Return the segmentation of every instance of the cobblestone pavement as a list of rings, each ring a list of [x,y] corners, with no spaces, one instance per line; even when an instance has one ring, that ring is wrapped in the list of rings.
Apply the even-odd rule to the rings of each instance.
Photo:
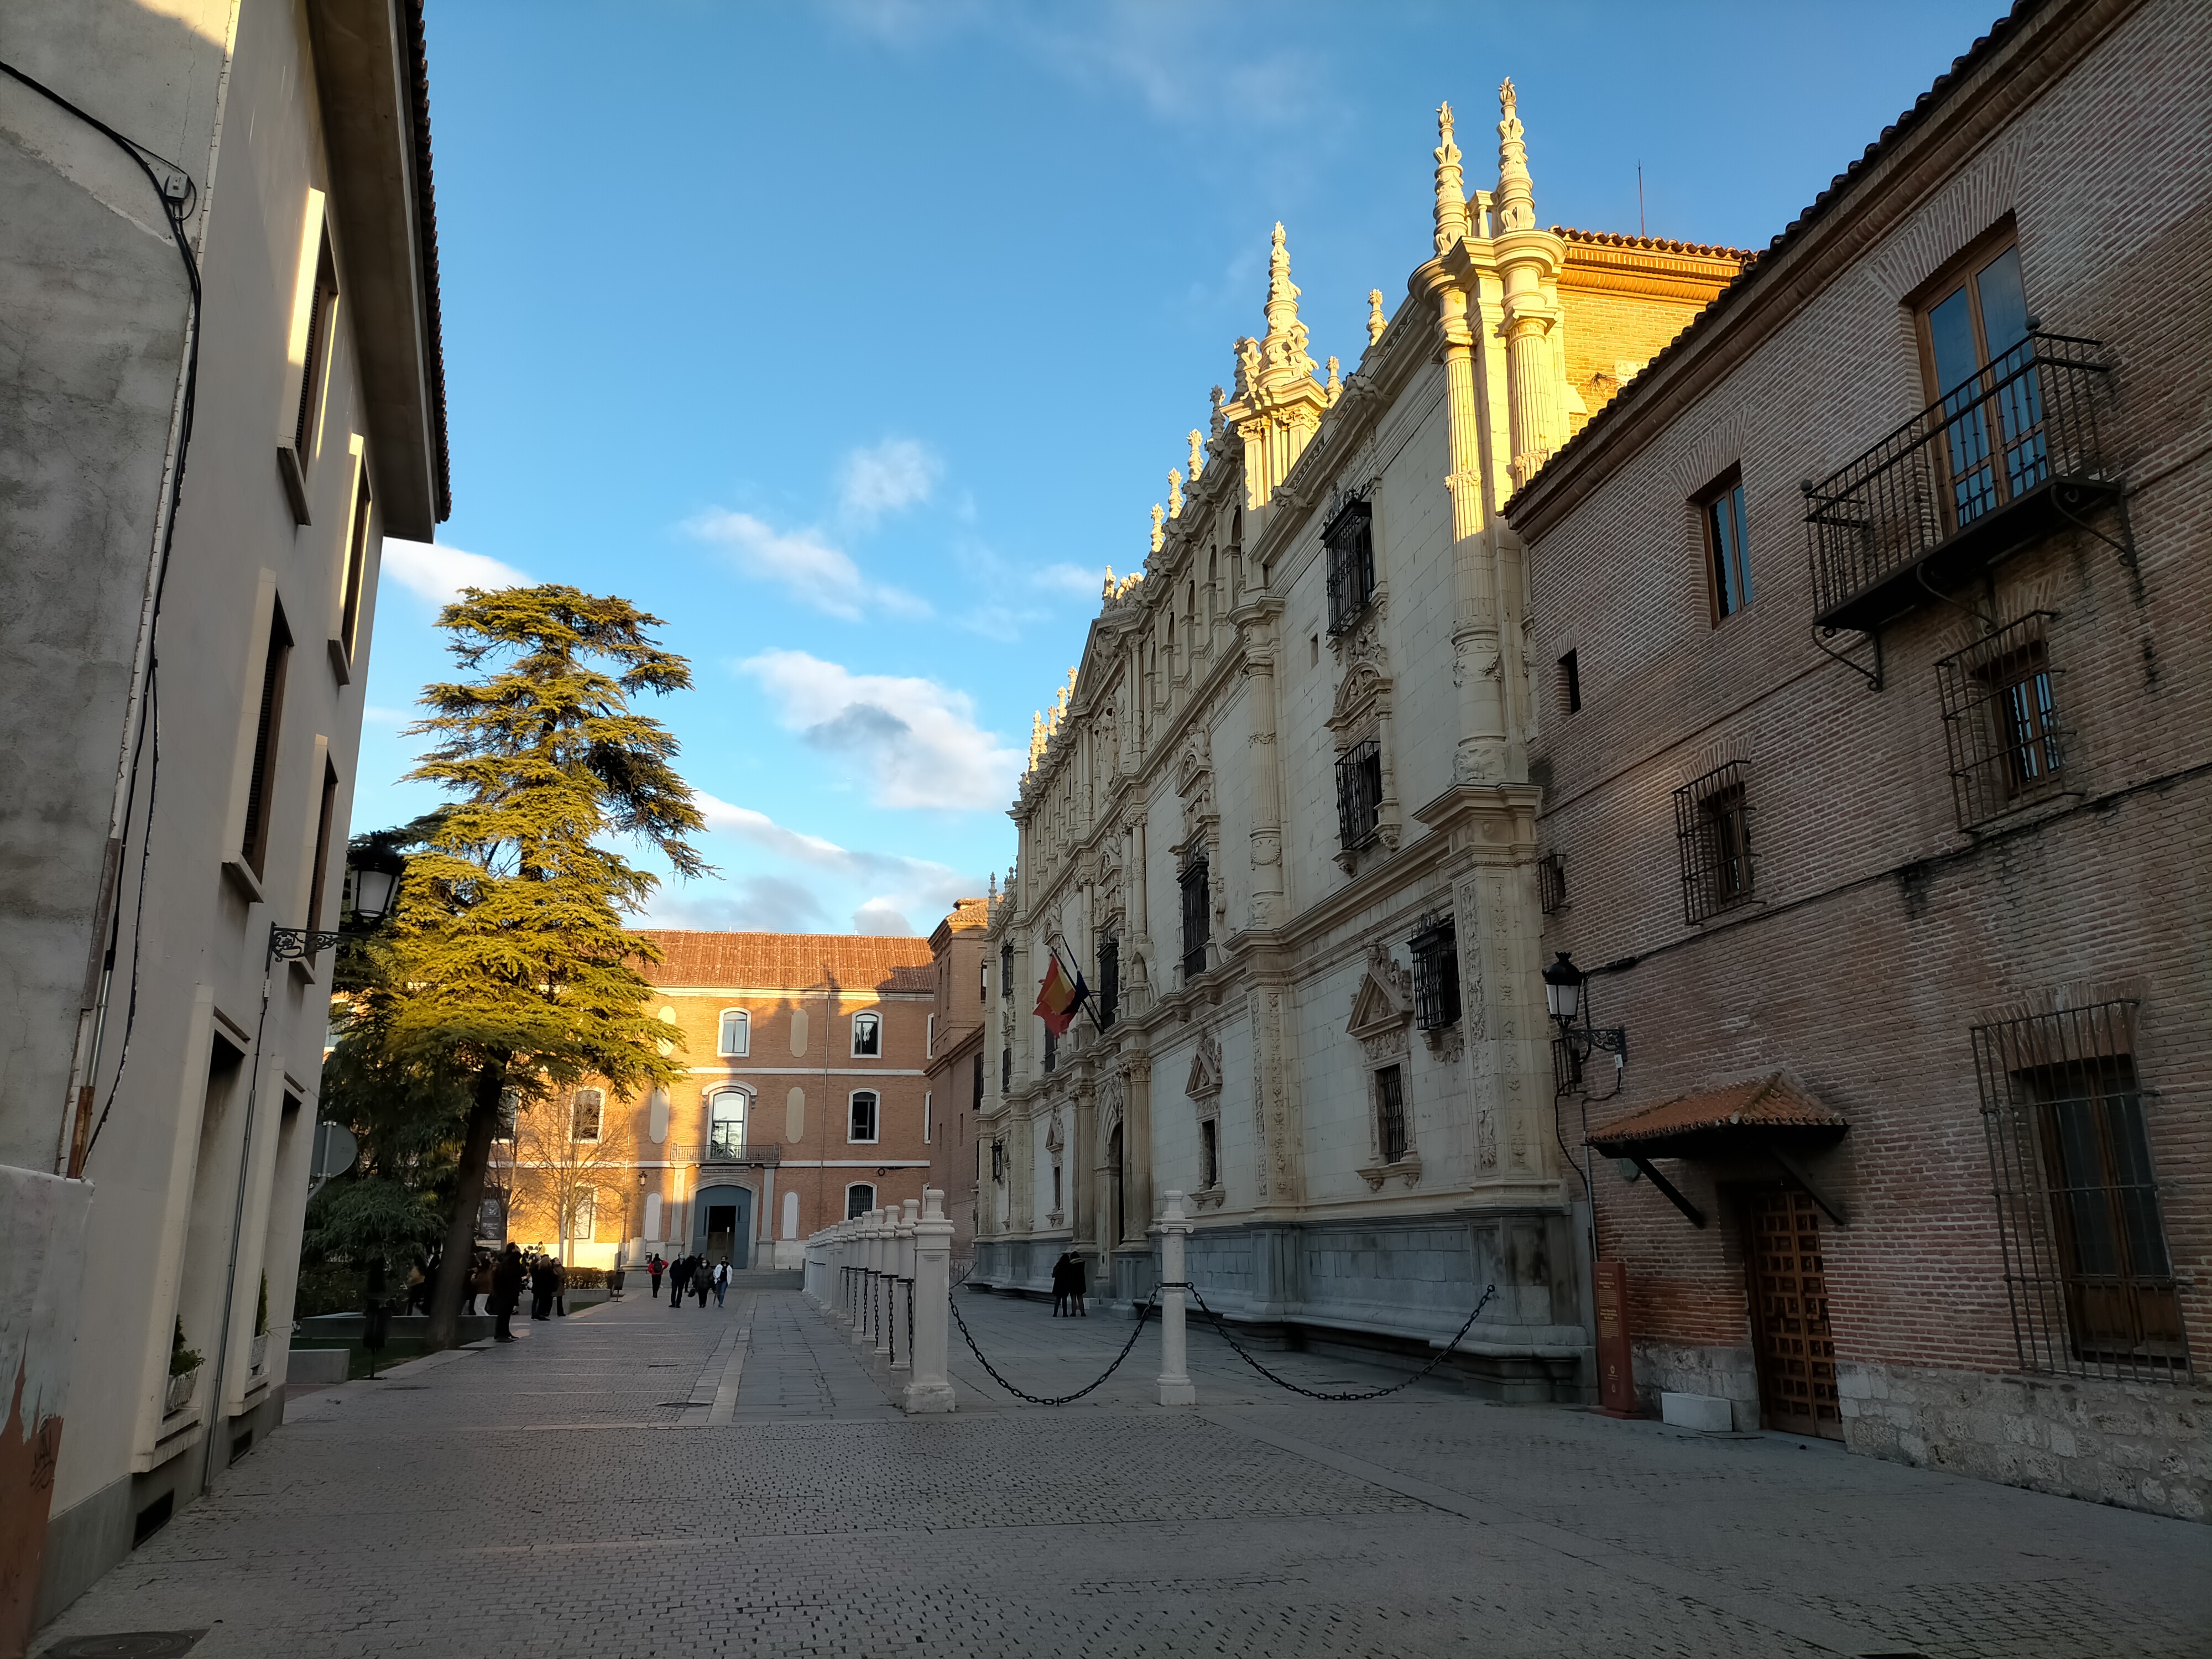
[[[1920,1655],[1928,1659],[2197,1659],[2212,1651],[2212,1529],[1856,1458],[1784,1436],[1705,1437],[1558,1408],[1492,1407],[1431,1382],[1366,1405],[1306,1402],[1264,1383],[1194,1322],[1190,1350],[1200,1407],[1166,1412],[1150,1403],[1158,1338],[1148,1330],[1119,1375],[1077,1407],[1026,1407],[988,1382],[954,1333],[958,1413],[907,1420],[847,1336],[793,1291],[738,1291],[722,1310],[628,1298],[544,1325],[515,1346],[446,1354],[295,1401],[289,1423],[39,1637],[35,1654],[70,1636],[205,1627],[201,1656],[1707,1656]],[[999,1368],[1031,1394],[1062,1393],[1096,1375],[1129,1333],[1123,1319],[1053,1320],[1042,1305],[963,1292],[961,1310]],[[1267,1354],[1267,1363],[1310,1387],[1370,1385],[1390,1376],[1341,1358]]]

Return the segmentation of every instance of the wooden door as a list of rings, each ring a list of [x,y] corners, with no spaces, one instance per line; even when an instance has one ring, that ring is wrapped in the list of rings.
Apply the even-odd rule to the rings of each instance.
[[[1744,1206],[1746,1255],[1752,1328],[1764,1426],[1769,1429],[1838,1439],[1842,1437],[1818,1212],[1811,1197],[1798,1190],[1776,1188],[1749,1194]]]

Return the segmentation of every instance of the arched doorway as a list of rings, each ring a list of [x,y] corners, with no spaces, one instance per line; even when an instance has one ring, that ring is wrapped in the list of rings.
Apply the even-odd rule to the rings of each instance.
[[[733,1185],[709,1185],[698,1189],[692,1205],[691,1253],[702,1255],[710,1262],[727,1260],[734,1271],[748,1266],[748,1247],[751,1234],[753,1194],[749,1188]]]

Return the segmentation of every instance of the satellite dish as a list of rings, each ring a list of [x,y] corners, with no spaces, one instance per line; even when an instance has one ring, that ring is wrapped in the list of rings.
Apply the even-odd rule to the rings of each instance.
[[[351,1168],[359,1152],[356,1137],[344,1126],[322,1120],[317,1123],[311,1177],[310,1196],[331,1177]]]

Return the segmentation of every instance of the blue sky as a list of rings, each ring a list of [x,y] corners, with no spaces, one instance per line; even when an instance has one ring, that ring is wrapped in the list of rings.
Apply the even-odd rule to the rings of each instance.
[[[1104,570],[1142,564],[1150,516],[1242,334],[1260,330],[1270,227],[1283,220],[1316,356],[1357,360],[1371,287],[1394,311],[1429,246],[1435,105],[1454,103],[1471,186],[1494,182],[1497,82],[1516,78],[1542,222],[1635,232],[1639,161],[1650,234],[1761,247],[1990,24],[1997,0],[1835,4],[1018,3],[1000,0],[506,5],[438,0],[428,25],[455,513],[434,548],[387,543],[354,828],[396,823],[435,803],[426,786],[399,783],[416,745],[401,734],[421,684],[447,673],[434,614],[455,584],[531,578],[624,595],[666,620],[663,642],[693,660],[696,690],[650,705],[683,739],[682,769],[708,807],[710,880],[666,885],[647,919],[664,926],[921,933],[1014,856],[1010,801],[1030,725],[1079,655]]]

